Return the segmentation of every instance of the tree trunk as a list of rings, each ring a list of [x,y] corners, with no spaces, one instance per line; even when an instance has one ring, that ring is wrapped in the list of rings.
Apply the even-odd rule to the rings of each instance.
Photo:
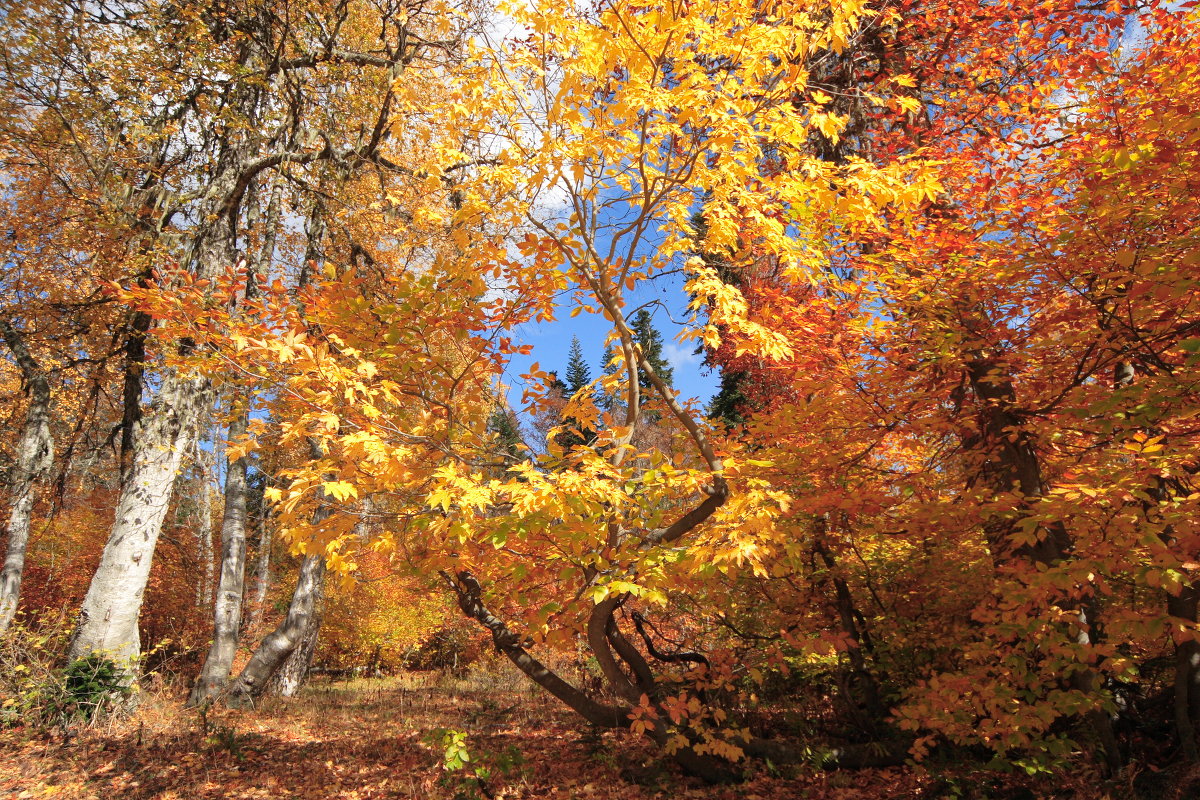
[[[323,616],[323,583],[314,608],[305,626],[298,643],[276,671],[268,683],[268,693],[285,697],[293,697],[305,682],[316,648]]]
[[[1200,643],[1190,637],[1175,644],[1174,700],[1173,704],[1174,720],[1183,758],[1192,762],[1200,761],[1200,694]],[[1179,596],[1169,596],[1167,603],[1168,614],[1195,623],[1200,602],[1200,586],[1194,583],[1184,586]]]
[[[168,366],[162,370],[157,394],[150,407],[133,425],[131,463],[122,474],[121,491],[110,535],[84,601],[68,651],[70,660],[100,651],[134,673],[140,652],[138,618],[154,552],[183,455],[191,449],[212,403],[210,381],[204,374]],[[237,211],[244,191],[239,184],[251,155],[244,145],[225,144],[198,209],[198,224],[183,249],[183,262],[191,266],[196,280],[210,280],[236,263]],[[176,343],[180,354],[188,355],[196,344],[185,338]]]
[[[827,521],[821,518],[818,522],[817,538],[814,543],[814,551],[820,556],[833,577],[837,610],[843,633],[847,635],[850,645],[845,652],[851,667],[851,677],[856,683],[848,682],[845,691],[848,709],[857,717],[862,727],[873,732],[878,731],[887,717],[889,710],[883,701],[879,686],[867,662],[864,652],[872,649],[870,637],[858,624],[861,615],[856,607],[848,584],[837,572],[837,563],[823,541],[827,526]],[[861,699],[865,718],[859,710],[857,702]]]
[[[247,460],[243,457],[227,465],[223,517],[221,533],[222,550],[220,580],[214,604],[214,638],[208,654],[189,699],[189,705],[196,705],[222,692],[228,681],[237,645],[242,616],[245,575],[247,484]],[[237,413],[229,427],[229,440],[239,440],[247,431],[249,420],[249,407],[245,404]]]
[[[251,659],[230,687],[226,697],[227,704],[233,707],[250,707],[267,689],[270,681],[297,649],[301,649],[296,662],[288,666],[292,677],[299,682],[303,682],[303,673],[296,677],[302,662],[305,673],[315,645],[324,595],[324,580],[326,564],[322,553],[309,553],[303,560],[289,607],[283,622],[260,642]],[[333,514],[331,505],[321,504],[313,514],[313,523],[318,524]],[[323,457],[323,450],[317,441],[310,438],[308,442],[311,456],[315,459]]]
[[[255,570],[255,592],[247,627],[251,631],[257,630],[261,624],[271,580],[271,565],[270,560],[272,540],[266,518],[265,508],[259,522],[259,533],[257,558]]]
[[[0,573],[0,635],[8,630],[15,615],[19,599],[34,502],[34,486],[48,470],[53,460],[53,441],[50,429],[50,391],[48,379],[30,353],[21,335],[5,320],[0,320],[0,331],[22,371],[29,398],[24,425],[16,448],[16,459],[10,489],[10,514],[7,530],[7,549],[3,569]]]
[[[268,272],[273,260],[281,213],[281,183],[272,178],[262,240],[256,257],[249,262],[246,280],[245,298],[248,303],[259,296],[259,286]],[[256,580],[254,601],[251,606],[248,628],[253,631],[257,629],[261,621],[270,581],[270,556],[271,540],[266,522],[266,501],[264,496],[260,507],[258,548],[255,574]],[[243,561],[245,550],[245,506],[247,461],[241,459],[229,468],[241,471],[243,527]],[[249,417],[248,405],[237,436],[244,435],[248,429]],[[222,682],[227,682],[229,669],[227,668]],[[230,439],[235,439],[235,433],[231,426]],[[253,198],[257,205],[257,194]]]
[[[309,554],[303,560],[297,583],[286,617],[276,629],[262,640],[250,660],[230,686],[226,702],[233,707],[250,707],[265,690],[269,680],[303,639],[311,618],[318,611],[325,571],[325,560],[320,554]]]
[[[110,535],[86,595],[68,651],[68,660],[100,652],[132,670],[141,650],[138,619],[154,553],[183,454],[190,449],[197,432],[197,425],[210,401],[209,381],[201,375],[184,375],[172,369],[163,375],[160,391],[151,408],[136,424],[134,449],[127,479],[123,482]]]
[[[482,603],[482,587],[471,574],[465,571],[453,576],[442,572],[442,577],[453,592],[463,613],[489,630],[496,649],[510,659],[523,673],[590,723],[599,727],[618,728],[629,727],[631,708],[600,704],[552,671],[535,658],[523,647],[518,638],[507,626],[505,622],[491,613]]]
[[[1002,515],[987,521],[985,531],[996,568],[1023,562],[1045,568],[1070,557],[1073,542],[1062,522],[1052,522],[1034,542],[1013,546],[1011,538],[1023,513],[1044,494],[1041,462],[1033,440],[1023,429],[1025,418],[1016,404],[1016,393],[1006,365],[977,352],[967,364],[967,374],[972,390],[981,403],[979,422],[983,461],[979,468],[980,475],[997,494],[1015,492],[1023,498],[1021,512],[1016,515]],[[1122,768],[1122,758],[1109,715],[1101,709],[1093,709],[1082,716],[1101,747],[1106,765],[1115,773]],[[1077,643],[1092,646],[1097,625],[1095,604],[1090,597],[1081,597],[1078,618],[1079,631]],[[1069,680],[1072,687],[1093,698],[1100,692],[1101,682],[1096,670],[1083,663]]]
[[[213,602],[214,567],[213,550],[213,523],[210,490],[210,482],[212,471],[209,460],[212,456],[196,447],[197,474],[194,489],[195,517],[195,533],[197,541],[197,555],[198,563],[195,606],[199,609],[209,609]]]

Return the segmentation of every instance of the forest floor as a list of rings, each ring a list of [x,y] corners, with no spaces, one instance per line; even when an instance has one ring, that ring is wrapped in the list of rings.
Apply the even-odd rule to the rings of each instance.
[[[782,774],[763,765],[749,769],[747,781],[734,786],[709,787],[681,775],[646,745],[588,730],[544,693],[535,693],[504,671],[458,679],[431,673],[346,682],[317,681],[294,699],[269,699],[254,711],[184,710],[181,690],[168,687],[146,692],[135,713],[64,734],[18,727],[0,731],[0,799],[59,798],[66,800],[248,800],[258,798],[489,800],[524,798],[576,798],[758,800],[799,797],[814,800],[932,800],[936,798],[1057,798],[1122,800],[1131,793],[1090,790],[1078,780],[990,782],[970,772],[903,768],[831,773],[812,768]],[[461,770],[445,770],[447,730],[465,733],[469,760]]]

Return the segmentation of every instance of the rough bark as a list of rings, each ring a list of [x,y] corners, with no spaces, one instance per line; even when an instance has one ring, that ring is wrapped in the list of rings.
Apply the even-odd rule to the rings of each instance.
[[[189,698],[189,705],[196,705],[219,694],[228,682],[237,645],[242,616],[245,577],[247,485],[247,460],[243,457],[227,464],[223,517],[221,533],[222,552],[220,578],[214,605],[214,636],[209,652]],[[233,441],[242,438],[249,426],[249,406],[243,405],[229,426],[229,439]]]
[[[1033,441],[1023,430],[1024,417],[1017,406],[1015,390],[1006,366],[980,353],[967,363],[967,375],[972,391],[981,402],[978,445],[984,459],[979,469],[980,475],[995,493],[1017,492],[1026,509],[1045,492],[1039,457]],[[1073,541],[1061,521],[1048,525],[1034,542],[1013,546],[1010,538],[1018,523],[1018,517],[998,517],[987,522],[984,528],[996,567],[1024,562],[1044,568],[1070,557]],[[1097,709],[1084,714],[1084,719],[1102,748],[1105,763],[1114,773],[1122,767],[1122,758],[1111,720],[1105,711]],[[1078,618],[1080,644],[1091,645],[1096,627],[1096,610],[1090,598],[1084,597]],[[1091,667],[1083,666],[1070,677],[1072,687],[1094,697],[1100,688],[1100,678]]]
[[[1031,439],[1023,430],[1024,420],[1015,404],[1015,390],[1004,366],[989,358],[981,356],[968,362],[967,371],[972,391],[981,402],[978,446],[983,460],[978,469],[980,475],[996,493],[1018,492],[1022,497],[1032,500],[1043,496],[1044,488],[1039,457]],[[997,566],[1020,559],[1048,565],[1060,560],[1070,551],[1070,537],[1062,525],[1051,525],[1036,542],[1012,547],[1010,537],[1018,522],[1012,518],[997,518],[986,523],[986,532],[993,559]]]
[[[301,641],[311,618],[318,610],[326,566],[324,559],[320,554],[310,554],[304,558],[294,592],[285,618],[277,628],[263,639],[247,664],[230,686],[225,701],[233,707],[250,707],[265,690],[270,679]]]
[[[1182,756],[1190,762],[1200,761],[1200,661],[1200,643],[1191,637],[1175,644],[1175,662],[1173,714]],[[1169,596],[1167,604],[1168,614],[1195,624],[1200,603],[1200,586],[1193,583],[1184,587],[1178,596]]]
[[[10,485],[10,514],[7,529],[7,547],[3,569],[0,573],[0,633],[7,631],[11,624],[18,605],[31,523],[36,483],[45,475],[53,460],[53,441],[50,429],[50,390],[48,377],[30,353],[23,338],[7,320],[0,320],[0,332],[21,369],[28,396],[28,405],[23,428],[16,447],[16,459]]]
[[[146,356],[146,335],[153,321],[150,315],[142,311],[133,311],[123,332],[125,338],[124,349],[125,360],[122,383],[122,419],[120,425],[120,473],[122,480],[126,479],[132,465],[134,445],[134,432],[142,414],[141,400]],[[144,287],[149,279],[144,275],[139,278],[139,285]]]

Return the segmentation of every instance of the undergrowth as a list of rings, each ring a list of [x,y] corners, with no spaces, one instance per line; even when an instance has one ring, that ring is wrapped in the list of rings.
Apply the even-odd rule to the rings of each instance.
[[[113,659],[98,653],[64,663],[60,654],[66,650],[68,627],[65,615],[61,615],[35,629],[16,622],[0,641],[0,725],[67,729],[76,724],[91,722],[121,705],[133,693],[127,674]]]

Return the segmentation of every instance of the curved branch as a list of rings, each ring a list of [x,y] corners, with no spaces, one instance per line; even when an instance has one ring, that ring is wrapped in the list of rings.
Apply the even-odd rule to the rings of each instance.
[[[609,706],[598,703],[565,681],[528,653],[520,644],[518,638],[503,621],[487,610],[482,601],[482,588],[473,575],[464,570],[452,577],[443,570],[440,574],[455,595],[460,608],[466,616],[474,619],[490,631],[496,648],[507,656],[522,672],[592,724],[603,727],[624,728],[629,726],[630,708]]]
[[[631,642],[621,633],[614,617],[610,616],[609,623],[606,635],[618,655],[630,668],[637,681],[637,684],[645,694],[652,697],[657,682],[646,660]]]
[[[650,655],[657,660],[666,663],[675,663],[686,662],[702,664],[709,667],[710,662],[705,656],[697,652],[683,651],[672,654],[663,653],[657,649],[645,628],[646,624],[652,626],[640,613],[634,612],[632,616],[636,629],[643,641]]]
[[[628,678],[616,660],[609,645],[608,631],[615,610],[624,599],[624,595],[610,595],[595,606],[590,616],[587,628],[587,641],[605,678],[613,687],[617,694],[632,704],[638,704],[644,691]]]

